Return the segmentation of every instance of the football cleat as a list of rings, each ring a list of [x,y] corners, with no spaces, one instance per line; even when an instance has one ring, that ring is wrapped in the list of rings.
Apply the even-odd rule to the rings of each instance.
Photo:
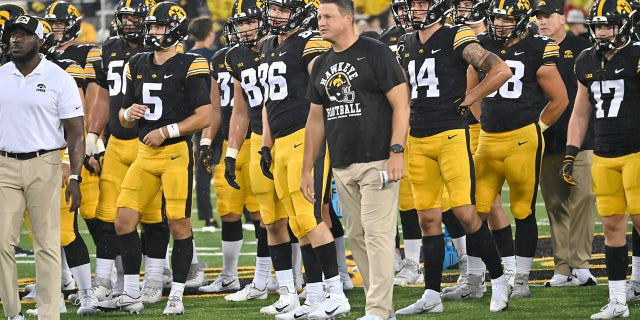
[[[424,283],[424,279],[423,274],[418,263],[410,259],[405,259],[402,267],[400,271],[394,278],[394,285],[401,286],[406,286],[411,284]]]
[[[110,279],[105,279],[98,277],[94,277],[93,282],[93,291],[97,299],[100,301],[108,300],[110,297],[112,291],[111,288],[112,285]]]
[[[595,285],[597,284],[597,280],[591,273],[588,268],[575,268],[577,269],[573,269],[572,274],[573,279],[577,282],[578,285],[583,286],[588,286]]]
[[[445,293],[443,292],[441,295],[442,300],[452,300],[456,301],[470,299],[479,299],[483,297],[483,291],[482,287],[483,279],[484,275],[475,275],[469,274],[466,279],[466,282],[461,285],[457,286],[455,290]]]
[[[185,310],[184,311],[184,306],[182,300],[182,298],[178,296],[172,296],[168,298],[167,304],[163,312],[164,315],[179,315],[184,314]]]
[[[34,283],[29,284],[25,285],[24,290],[24,291],[28,293],[34,290],[35,290],[36,286],[36,284]]]
[[[251,300],[262,300],[267,299],[268,294],[266,288],[261,290],[257,288],[253,282],[244,287],[243,289],[232,294],[225,296],[225,300],[231,302],[237,302]]]
[[[163,288],[168,289],[170,289],[173,281],[172,270],[166,267],[164,268],[163,269]]]
[[[508,309],[509,300],[511,293],[511,286],[507,283],[506,279],[501,281],[492,281],[492,294],[490,304],[490,312],[499,312]]]
[[[636,301],[640,300],[640,282],[632,280],[631,279],[627,285],[626,292],[626,300],[627,302]]]
[[[609,303],[602,308],[598,313],[591,315],[591,319],[603,319],[624,318],[629,317],[629,309],[627,304],[618,302],[616,299],[612,299]]]
[[[204,274],[204,269],[207,266],[203,263],[198,263],[194,264],[191,264],[187,277],[185,284],[185,288],[198,288],[205,285],[208,283]]]
[[[529,298],[531,295],[529,285],[529,274],[516,273],[514,279],[514,283],[512,292],[510,298],[514,299],[521,298]]]
[[[273,275],[269,277],[266,288],[268,292],[278,292],[276,291],[280,288],[279,283],[276,276],[274,275]]]
[[[65,314],[68,312],[66,306],[64,299],[64,295],[61,294],[60,304],[59,313],[61,314]],[[26,314],[29,316],[36,316],[37,318],[38,314],[37,305],[35,305],[34,309],[27,309]]]
[[[96,305],[97,308],[104,311],[125,311],[131,314],[140,314],[144,307],[141,297],[134,298],[124,293],[110,300],[103,301],[99,301]]]
[[[423,313],[440,313],[444,311],[444,309],[441,298],[439,293],[430,289],[426,289],[421,298],[414,303],[400,310],[396,311],[395,315],[411,315]]]
[[[95,295],[92,289],[78,291],[79,307],[76,314],[83,316],[88,315],[94,315],[99,312],[94,306],[99,302]]]
[[[552,287],[571,286],[577,286],[578,284],[577,279],[571,276],[568,276],[560,274],[554,274],[550,281],[544,283],[545,287]]]
[[[24,301],[29,301],[27,302],[33,301],[35,302],[36,297],[36,293],[37,289],[35,285],[34,285],[29,293],[22,298],[21,300]]]
[[[162,280],[158,279],[148,278],[144,280],[144,285],[141,291],[141,300],[143,304],[152,304],[161,301],[163,289],[163,285]]]
[[[198,288],[198,292],[209,293],[215,293],[231,291],[236,291],[240,289],[240,285],[239,281],[237,277],[231,277],[220,274],[214,281],[208,285],[202,286]]]
[[[308,314],[308,319],[332,319],[349,315],[351,308],[348,298],[342,293],[328,293],[325,300],[317,307],[315,311]]]
[[[399,272],[402,268],[404,263],[402,258],[399,252],[397,250],[396,252],[394,262],[394,270],[395,272]]]
[[[66,272],[66,274],[63,270],[61,280],[62,286],[61,290],[64,291],[68,291],[73,290],[76,288],[76,284],[75,280],[72,275],[71,272]]]
[[[275,316],[275,320],[295,320],[308,319],[309,314],[313,312],[318,308],[319,304],[313,304],[307,300],[304,304],[293,310],[289,312],[283,314],[279,314]]]
[[[282,287],[277,291],[280,295],[279,299],[274,303],[268,306],[261,308],[260,310],[261,314],[274,315],[286,313],[300,306],[300,305],[297,293],[290,293],[286,287]]]
[[[14,316],[10,316],[9,315],[8,320],[24,320],[26,319],[22,313],[20,313]]]

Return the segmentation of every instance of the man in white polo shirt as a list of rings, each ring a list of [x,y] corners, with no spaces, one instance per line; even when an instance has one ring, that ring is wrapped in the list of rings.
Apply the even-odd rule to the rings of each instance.
[[[39,319],[59,319],[60,284],[60,197],[59,192],[62,181],[60,150],[68,144],[71,171],[70,182],[67,187],[65,197],[70,204],[70,211],[78,210],[81,200],[79,185],[82,179],[79,175],[84,157],[84,136],[82,103],[75,82],[70,75],[38,53],[43,40],[43,27],[35,17],[22,16],[7,26],[4,37],[9,37],[11,61],[0,68],[0,156],[0,257],[0,298],[3,303],[4,314],[10,319],[23,319],[18,293],[17,278],[17,267],[14,256],[14,246],[18,243],[24,211],[28,210],[32,226],[36,263],[36,280],[38,284],[37,302]]]

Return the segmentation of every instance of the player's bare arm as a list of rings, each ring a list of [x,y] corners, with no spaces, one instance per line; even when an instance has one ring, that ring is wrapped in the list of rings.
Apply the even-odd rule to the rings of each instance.
[[[147,109],[147,105],[136,104],[134,103],[129,107],[125,109],[121,109],[119,112],[119,119],[122,126],[126,128],[132,128],[136,124],[137,120],[143,117]]]
[[[589,124],[591,118],[592,108],[589,98],[588,88],[578,81],[578,89],[568,127],[567,138],[567,145],[571,145],[581,147],[583,143]]]
[[[321,150],[324,145],[325,137],[325,132],[323,116],[323,106],[318,104],[311,103],[310,109],[305,128],[304,155],[302,165],[302,176],[300,188],[304,196],[309,202],[313,203],[315,199],[314,181],[312,175],[312,170]]]
[[[505,62],[495,54],[486,50],[479,43],[471,43],[464,48],[462,55],[465,60],[472,66],[487,72],[487,76],[483,80],[473,87],[468,86],[467,95],[461,105],[469,105],[480,100],[487,95],[498,89],[507,81],[511,78],[512,74],[511,70]]]
[[[470,65],[467,70],[467,96],[470,90],[468,88],[474,88],[480,83],[479,76],[474,67]],[[479,121],[481,114],[481,104],[482,98],[470,105],[471,112],[475,118]]]
[[[265,146],[270,148],[273,147],[274,142],[269,125],[266,107],[263,106],[262,111],[263,134],[262,146],[265,147]]]
[[[97,93],[97,97],[89,121],[89,125],[87,129],[88,132],[94,132],[99,135],[102,133],[108,122],[109,112],[109,94],[107,89],[99,87]]]
[[[568,98],[566,88],[558,71],[555,65],[542,65],[536,73],[538,82],[540,86],[550,100],[543,110],[540,115],[540,122],[547,126],[551,126],[562,115],[568,104]]]
[[[232,113],[229,126],[229,135],[228,142],[230,148],[240,149],[245,139],[249,125],[249,107],[243,95],[243,90],[238,79],[233,78],[234,95]]]
[[[208,126],[202,130],[202,139],[208,139],[213,140],[219,130],[221,122],[221,102],[218,85],[214,78],[212,79],[210,95],[211,103],[211,114],[210,121]]]

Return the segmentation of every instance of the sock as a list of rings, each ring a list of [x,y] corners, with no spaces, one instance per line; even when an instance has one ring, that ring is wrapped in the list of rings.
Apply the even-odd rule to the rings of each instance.
[[[425,289],[430,289],[440,293],[441,290],[442,274],[444,258],[444,238],[443,234],[432,236],[423,236],[422,241],[422,247],[424,258],[424,265]]]
[[[493,230],[491,232],[498,251],[501,257],[515,256],[513,236],[512,233],[512,229],[511,224],[501,229]]]
[[[118,240],[121,252],[123,269],[125,275],[134,275],[138,276],[140,272],[141,260],[142,253],[141,252],[141,244],[137,230],[134,230],[133,232],[126,234],[118,235]]]
[[[242,247],[243,241],[242,239],[238,241],[222,241],[223,263],[223,269],[221,273],[222,274],[232,277],[238,277],[238,259]]]
[[[197,250],[196,246],[195,239],[192,240],[193,253],[192,260],[191,259],[191,264],[198,264],[199,262],[197,255]],[[193,239],[193,236],[192,237]]]
[[[173,283],[180,283],[184,284],[186,282],[192,258],[193,252],[192,237],[187,237],[189,238],[178,240],[174,239],[173,244],[172,259],[171,259],[173,274]],[[172,291],[174,286],[172,285]]]
[[[453,210],[449,210],[442,213],[442,221],[445,226],[447,231],[452,239],[461,237],[465,235],[465,230],[453,212]]]
[[[527,257],[533,258],[535,256],[535,252],[537,248],[538,234],[537,224],[535,218],[535,212],[523,219],[515,219],[516,229],[514,247],[515,245],[515,252],[516,256]]]
[[[164,259],[150,258],[149,256],[145,261],[145,279],[163,279],[160,277],[162,277],[164,269]]]
[[[122,257],[121,255],[117,255],[114,261],[114,266],[116,270],[116,274],[117,276],[116,281],[113,285],[112,290],[112,295],[116,296],[123,293],[124,287],[124,269],[122,261]]]
[[[335,238],[334,240],[336,248],[336,257],[338,268],[339,273],[342,274],[348,274],[348,267],[346,261],[346,251],[345,240],[344,236],[340,236],[342,237]]]
[[[632,229],[631,248],[632,246],[632,263],[631,280],[638,282],[640,282],[640,235],[634,226]]]
[[[276,276],[281,287],[286,286],[290,293],[296,292],[294,284],[293,277],[291,253],[291,246],[289,242],[286,242],[281,244],[275,245],[270,245],[269,249],[273,265],[276,272]]]
[[[307,282],[306,285],[305,289],[306,295],[306,299],[310,301],[312,303],[320,303],[323,301],[324,297],[323,284],[322,282],[318,282],[314,283]]]
[[[271,273],[271,269],[272,265],[271,261],[271,257],[262,257],[258,256],[256,259],[256,265],[253,282],[257,289],[262,289],[266,288],[267,283]]]
[[[632,265],[631,280],[638,282],[640,282],[640,257],[637,256],[633,256],[632,259]]]
[[[469,255],[467,255],[467,272],[468,274],[479,275],[484,275],[486,268],[484,263],[483,263],[481,258]]]
[[[480,228],[476,231],[472,233],[468,233],[466,237],[467,239],[467,253],[468,261],[472,261],[471,257],[476,257],[481,258],[490,274],[492,280],[502,276],[503,270],[497,249],[486,224],[481,224]],[[471,270],[476,267],[469,267],[469,274]]]
[[[289,293],[295,293],[297,292],[295,288],[293,277],[293,273],[292,269],[289,269],[285,270],[277,270],[276,273],[276,277],[278,281],[280,287],[286,287]]]
[[[74,277],[77,286],[79,290],[87,290],[92,288],[91,275],[91,267],[89,263],[87,263],[71,268],[70,270]]]
[[[516,260],[516,273],[519,274],[529,274],[531,269],[532,261],[533,263],[533,258],[527,257],[516,256],[515,258]]]
[[[610,280],[609,282],[608,280],[609,294],[610,300],[615,299],[619,302],[625,304],[626,304],[626,281],[624,280],[616,280],[614,281]]]
[[[422,241],[421,239],[406,239],[405,237],[404,242],[404,247],[405,259],[409,259],[415,262],[419,263],[420,259],[420,252]]]
[[[174,282],[173,281],[170,292],[169,297],[178,297],[181,299],[182,299],[184,291],[185,285],[184,283]]]
[[[133,298],[137,298],[140,297],[140,292],[139,275],[137,274],[125,274],[124,277],[124,290],[123,292]]]
[[[95,276],[99,278],[106,279],[110,279],[112,269],[113,269],[115,262],[115,260],[96,258]]]
[[[339,275],[329,278],[325,278],[324,282],[326,289],[327,293],[337,293],[344,294],[342,282]]]
[[[396,226],[395,241],[395,247],[396,249],[400,249],[400,238],[398,226]]]
[[[514,256],[501,257],[502,262],[503,263],[505,272],[515,273],[517,264],[516,263],[516,256],[514,255]]]
[[[311,244],[300,246],[302,258],[304,264],[305,272],[305,283],[322,283],[322,279],[323,273],[322,266]]]
[[[294,273],[294,275],[301,275],[302,273],[302,256],[300,246],[301,245],[297,242],[292,242],[291,245],[291,249],[292,249],[291,253],[292,269]]]
[[[608,280],[611,281],[626,280],[626,277],[628,265],[628,251],[627,246],[616,247],[612,247],[605,245],[605,256],[607,272]]]
[[[170,260],[171,255],[170,248],[167,244],[167,246],[165,258],[165,268],[170,269],[171,269]]]
[[[466,235],[458,238],[452,238],[452,241],[454,245],[456,251],[460,257],[466,255],[467,255],[466,239]]]
[[[338,270],[336,256],[336,247],[334,241],[313,248],[313,252],[314,252],[321,266],[323,275],[324,275],[325,279],[331,278],[339,275]],[[340,290],[342,287],[340,284]]]
[[[90,263],[90,261],[88,249],[83,239],[80,234],[76,231],[76,236],[74,240],[70,243],[64,247],[64,251],[66,259],[66,265],[67,269],[75,267],[81,265],[85,264]]]
[[[260,222],[258,221],[254,221],[254,226],[256,226],[255,230],[256,236],[257,245],[256,253],[257,257],[270,257],[269,246],[268,248],[267,232],[265,228],[261,227],[260,226]]]
[[[60,247],[61,251],[61,262],[62,274],[70,274],[70,269],[66,258],[66,254],[64,248],[65,247]]]

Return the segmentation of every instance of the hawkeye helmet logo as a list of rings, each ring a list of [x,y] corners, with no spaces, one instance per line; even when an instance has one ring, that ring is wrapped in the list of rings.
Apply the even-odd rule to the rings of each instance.
[[[330,101],[338,102],[343,103],[353,103],[355,99],[355,93],[351,89],[351,84],[349,78],[347,74],[343,72],[340,72],[335,74],[329,79],[325,85],[325,89]]]
[[[46,85],[42,84],[38,84],[36,87],[36,92],[46,92]]]

